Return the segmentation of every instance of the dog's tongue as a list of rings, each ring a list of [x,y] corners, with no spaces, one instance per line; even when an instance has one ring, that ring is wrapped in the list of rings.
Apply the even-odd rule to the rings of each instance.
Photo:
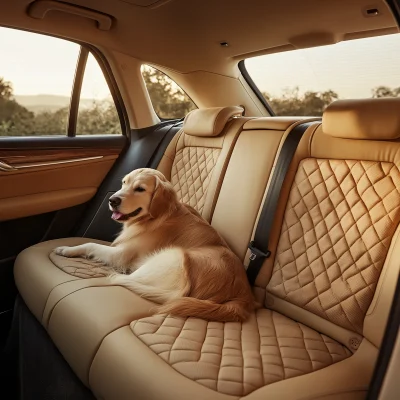
[[[123,214],[117,211],[114,211],[112,215],[112,219],[117,220],[119,220],[123,215]]]

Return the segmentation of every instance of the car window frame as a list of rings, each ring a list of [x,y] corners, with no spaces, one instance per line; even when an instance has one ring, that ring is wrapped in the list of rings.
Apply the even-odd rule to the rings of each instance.
[[[76,129],[78,117],[80,97],[84,75],[86,68],[86,64],[89,54],[92,54],[102,71],[118,114],[121,127],[121,134],[125,136],[129,137],[130,127],[128,115],[122,96],[109,63],[105,55],[95,46],[84,42],[55,35],[22,28],[18,28],[1,24],[0,27],[40,35],[47,36],[77,44],[80,47],[77,59],[74,77],[71,89],[71,93],[70,104],[68,112],[68,121],[66,133],[54,136],[67,137],[77,137]],[[43,137],[46,135],[33,135],[24,137],[28,138]],[[108,135],[100,134],[100,136],[112,136]],[[82,136],[90,136],[88,135],[79,135]],[[0,136],[0,140],[4,137]]]

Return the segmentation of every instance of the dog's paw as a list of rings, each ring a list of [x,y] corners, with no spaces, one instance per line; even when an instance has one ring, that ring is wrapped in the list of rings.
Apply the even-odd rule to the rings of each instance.
[[[54,249],[55,254],[66,257],[75,257],[79,255],[75,250],[74,247],[65,246],[61,246]]]

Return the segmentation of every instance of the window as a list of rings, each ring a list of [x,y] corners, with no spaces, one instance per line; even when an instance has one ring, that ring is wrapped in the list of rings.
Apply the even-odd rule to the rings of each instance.
[[[179,86],[175,82],[162,72],[148,65],[142,65],[142,74],[148,90],[155,112],[162,119],[172,119],[185,117],[187,113],[197,108],[193,102]]]
[[[92,54],[89,53],[84,74],[79,105],[76,133],[78,135],[109,134],[122,134],[119,117],[112,97],[103,73],[98,63]]]
[[[341,42],[334,45],[298,50],[252,58],[245,61],[245,65],[249,74],[259,89],[266,98],[274,112],[278,115],[321,115],[324,109],[328,104],[337,99],[400,96],[400,34],[391,35]]]
[[[89,54],[85,69],[79,105],[77,132],[69,130],[71,94],[74,84],[76,67],[81,53],[81,46],[76,43],[44,35],[0,27],[0,48],[2,56],[0,60],[0,136],[23,136],[56,135],[92,134],[106,134],[121,133],[121,128],[116,109],[103,74],[93,55]]]

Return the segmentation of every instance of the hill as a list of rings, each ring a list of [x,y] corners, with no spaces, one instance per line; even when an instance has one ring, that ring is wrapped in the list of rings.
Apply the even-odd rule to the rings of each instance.
[[[30,111],[37,113],[45,111],[53,112],[61,108],[68,107],[70,103],[70,96],[65,96],[41,94],[39,95],[15,95],[14,97],[17,102],[26,108]],[[92,99],[80,99],[80,105],[85,108],[89,108],[94,100]]]

